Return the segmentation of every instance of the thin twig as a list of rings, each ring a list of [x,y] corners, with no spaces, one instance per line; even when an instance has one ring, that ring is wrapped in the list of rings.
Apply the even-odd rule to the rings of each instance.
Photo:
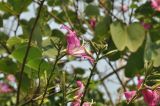
[[[1,42],[0,41],[1,46],[5,49],[8,54],[11,54],[11,52],[7,46]]]
[[[53,73],[56,67],[56,65],[61,58],[59,58],[61,49],[62,48],[61,46],[58,50],[58,54],[57,55],[52,69],[48,79],[47,80],[47,84],[45,88],[44,93],[42,97],[42,99],[39,105],[40,106],[41,106],[47,93],[47,90],[50,84],[50,80],[52,79]]]
[[[99,1],[100,8],[101,7],[103,7],[105,11],[105,14],[109,14],[110,15],[116,19],[120,21],[123,21],[116,16],[107,8],[103,5],[104,4]]]
[[[123,66],[117,69],[115,69],[115,72],[112,72],[108,74],[101,79],[103,81],[114,74],[116,72],[118,72],[125,68],[125,66]]]
[[[64,12],[69,24],[71,28],[73,28],[73,24],[68,14],[66,6],[64,3],[65,3],[64,0],[60,0],[62,1],[62,9]]]
[[[18,14],[17,19],[17,25],[15,31],[14,32],[16,37],[16,35],[19,25],[20,18],[19,20],[19,18],[20,16]]]
[[[124,5],[124,0],[121,0],[121,6],[122,10],[121,8],[122,12],[122,13],[124,21],[126,20],[125,16]]]
[[[129,24],[133,23],[132,22],[132,17],[134,10],[132,7],[131,12],[129,19]]]
[[[97,71],[99,70],[96,71],[103,86],[105,90],[106,94],[107,94],[112,106],[114,106],[112,98],[110,93],[108,89],[103,80],[101,80],[101,76],[99,72]]]
[[[85,98],[85,96],[87,92],[91,79],[96,69],[97,61],[99,60],[100,50],[99,53],[97,55],[96,62],[94,62],[93,67],[91,70],[90,75],[85,86],[84,92],[82,97],[81,100],[80,106],[82,106]]]
[[[20,72],[20,76],[18,86],[17,93],[16,102],[16,106],[20,105],[19,104],[19,100],[20,92],[21,84],[23,76],[23,72],[24,72],[25,65],[29,52],[31,45],[30,45],[32,40],[33,34],[34,31],[37,24],[38,20],[39,19],[41,10],[43,6],[43,4],[45,0],[41,1],[40,7],[35,21],[32,29],[30,34],[28,43],[25,55],[23,59],[23,60]]]
[[[111,67],[113,71],[116,75],[116,76],[120,83],[124,91],[126,91],[126,89],[123,83],[118,74],[110,62],[111,61],[108,61],[106,60],[110,67]]]
[[[37,94],[39,87],[40,89],[40,73],[41,69],[40,68],[43,61],[42,59],[41,61],[38,68],[38,76],[39,82],[38,80],[38,85],[31,99],[30,99],[26,102],[23,104],[21,105],[24,106],[30,103],[31,102],[33,102],[33,98],[35,98],[36,92]]]

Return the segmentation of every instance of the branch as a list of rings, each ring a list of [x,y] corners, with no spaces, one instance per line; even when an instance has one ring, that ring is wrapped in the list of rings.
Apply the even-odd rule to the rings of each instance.
[[[99,60],[100,50],[98,54],[97,55],[97,59],[96,57],[95,61],[93,65],[93,69],[92,67],[91,72],[86,84],[85,87],[83,97],[82,95],[80,106],[82,106],[84,101],[85,97],[86,94],[91,80],[92,76],[93,75],[95,70],[96,70],[97,61]]]
[[[1,46],[5,49],[8,54],[11,54],[11,52],[7,46],[1,42],[0,41]]]
[[[44,94],[42,95],[42,99],[39,105],[40,106],[41,106],[47,93],[47,90],[49,86],[50,82],[51,78],[52,80],[53,73],[56,67],[56,65],[61,58],[59,58],[61,50],[62,47],[61,46],[58,50],[58,54],[57,55],[52,69],[49,77],[47,80],[47,84],[44,91]]]
[[[41,10],[43,6],[43,4],[45,0],[41,1],[40,7],[38,13],[38,14],[35,21],[32,29],[30,34],[28,43],[26,51],[22,64],[20,72],[20,76],[18,86],[17,93],[16,102],[16,106],[20,105],[19,104],[19,102],[20,90],[22,81],[23,75],[24,70],[26,61],[29,53],[30,48],[33,35],[33,33],[37,24],[38,20],[39,19]]]
[[[120,83],[124,91],[126,91],[126,89],[123,83],[118,74],[110,62],[111,61],[107,61],[107,60],[105,61],[109,64],[113,71],[116,75],[116,76]]]
[[[117,69],[115,69],[115,72],[112,72],[108,74],[104,77],[101,79],[103,81],[114,74],[116,72],[118,72],[125,68],[125,66],[123,66]]]
[[[121,4],[122,8],[121,6],[122,10],[122,13],[124,21],[126,20],[125,15],[124,9],[123,8],[124,4],[124,0],[121,0]]]
[[[99,77],[102,84],[104,88],[106,93],[108,96],[111,102],[112,106],[114,106],[112,98],[110,92],[109,93],[108,89],[103,80],[101,80],[101,76],[99,72],[97,71],[96,71]]]
[[[109,14],[108,13],[116,19],[120,21],[123,21],[120,19],[112,13],[109,9],[105,7],[101,1],[99,0],[99,4],[101,8],[102,6],[105,10],[105,13]]]
[[[84,99],[88,89],[92,76],[96,68],[97,62],[95,62],[93,68],[92,67],[91,72],[89,78],[88,77],[87,83],[85,87],[83,96],[82,97],[80,106],[82,106],[84,101]]]

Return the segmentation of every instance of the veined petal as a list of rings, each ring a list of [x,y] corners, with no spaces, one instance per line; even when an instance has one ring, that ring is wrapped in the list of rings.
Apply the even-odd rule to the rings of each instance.
[[[72,31],[68,26],[62,25],[61,27],[62,29],[66,29],[68,31],[67,38],[67,48],[70,49],[74,49],[76,47],[80,47],[80,41],[77,36],[75,31]]]
[[[136,92],[137,91],[128,91],[124,93],[126,100],[129,101],[135,96]]]
[[[146,89],[147,90],[143,90],[142,93],[144,97],[144,101],[150,106],[157,106],[160,100],[160,96],[158,95],[156,91],[154,91]]]

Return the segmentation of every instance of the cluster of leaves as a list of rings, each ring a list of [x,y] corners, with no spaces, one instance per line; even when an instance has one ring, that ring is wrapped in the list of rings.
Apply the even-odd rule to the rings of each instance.
[[[37,0],[10,0],[0,2],[0,71],[4,74],[12,74],[16,76],[18,86],[23,64],[25,62],[23,75],[21,82],[22,84],[20,90],[20,101],[19,105],[34,105],[36,106],[41,103],[47,85],[46,94],[43,101],[43,106],[57,106],[66,104],[73,100],[73,95],[76,90],[74,82],[79,79],[85,82],[88,80],[84,76],[85,72],[82,68],[75,69],[73,74],[66,73],[63,67],[69,61],[75,60],[75,58],[71,58],[63,51],[66,47],[66,41],[64,33],[59,30],[61,29],[52,28],[52,22],[56,25],[67,23],[77,32],[79,37],[84,38],[81,35],[87,34],[94,38],[90,42],[92,53],[101,55],[100,59],[107,59],[111,62],[118,62],[120,59],[125,60],[124,72],[126,77],[133,79],[136,75],[140,75],[147,77],[147,86],[154,86],[159,84],[160,52],[160,27],[159,22],[160,16],[158,12],[151,8],[150,2],[146,2],[140,6],[141,0],[133,0],[129,5],[128,3],[129,10],[125,13],[121,11],[120,16],[114,15],[114,11],[120,11],[114,7],[115,2],[108,0],[99,0],[98,3],[93,0],[45,0],[44,5],[43,5],[37,20],[37,15],[40,8],[41,1]],[[103,106],[106,104],[112,104],[112,100],[104,100],[102,92],[98,88],[99,85],[105,85],[103,78],[96,81],[92,81],[89,88],[90,88],[86,95],[88,101],[92,100],[96,101],[95,106]],[[10,98],[1,101],[0,105],[9,106],[16,104],[17,95],[17,91],[12,93],[2,95],[2,98]],[[21,18],[24,13],[29,11],[34,4],[35,10],[29,12],[35,11],[35,17],[30,18],[29,20]],[[7,19],[12,17],[14,17],[13,24],[15,20],[18,25],[14,25],[7,31],[8,26],[4,24]],[[148,63],[152,63],[152,68],[146,76],[145,67],[147,67]],[[96,24],[95,28],[92,28],[89,22],[92,18],[96,19]],[[151,28],[147,30],[142,27],[142,22],[150,24]],[[126,106],[126,102],[122,101],[116,105]],[[29,52],[26,61],[24,59],[29,46]],[[18,35],[18,29],[22,29],[22,34]],[[129,21],[122,18],[123,13]],[[143,104],[141,101],[132,105]],[[32,35],[31,43],[29,45],[29,39]],[[79,5],[85,5],[82,10]],[[68,59],[60,59],[65,56]],[[109,47],[106,49],[106,44]],[[117,52],[111,52],[115,50]],[[97,73],[98,69],[96,69]]]

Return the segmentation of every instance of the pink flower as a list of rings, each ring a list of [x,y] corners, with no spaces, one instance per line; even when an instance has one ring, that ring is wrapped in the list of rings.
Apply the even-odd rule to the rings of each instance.
[[[158,92],[154,91],[151,90],[147,89],[145,89],[147,90],[142,90],[142,95],[143,93],[144,100],[148,105],[149,106],[158,106],[160,99],[160,95],[156,93]]]
[[[80,45],[80,41],[77,36],[75,31],[72,31],[68,26],[62,25],[62,27],[60,28],[65,29],[68,31],[67,38],[67,52],[70,56],[71,55],[78,57],[82,57],[88,59],[92,64],[94,61],[94,59],[92,57],[88,56],[88,52],[91,53],[88,51],[87,51],[85,47]]]
[[[145,30],[149,30],[151,28],[151,24],[143,22],[141,24],[144,28]]]
[[[75,96],[73,102],[72,101],[71,106],[80,106],[81,100],[82,95],[83,97],[84,88],[85,88],[83,83],[82,82],[78,80],[77,82],[76,80],[76,82],[78,89],[75,94]],[[91,103],[89,102],[84,102],[82,106],[91,106]]]
[[[91,103],[89,102],[84,102],[82,106],[91,106]]]
[[[144,100],[148,105],[149,106],[158,106],[158,105],[160,101],[160,96],[157,92],[146,88],[147,89],[145,89],[141,91],[144,98]],[[127,91],[129,92],[125,92],[124,94],[127,100],[128,101],[129,101],[133,98],[136,93],[136,91]],[[138,81],[137,88],[139,89],[141,86],[143,82],[143,79],[140,79],[140,77],[138,77]]]
[[[10,74],[8,75],[7,76],[7,80],[11,82],[15,82],[16,80],[14,75]]]
[[[76,82],[78,89],[75,94],[75,99],[81,99],[81,98],[83,95],[84,88],[84,84],[80,81],[76,81]]]
[[[160,12],[160,0],[151,0],[151,5],[154,10],[155,8],[155,10]]]
[[[95,29],[96,23],[96,19],[93,18],[89,20],[89,24],[91,25],[92,29]]]
[[[128,91],[124,93],[125,96],[127,101],[129,101],[135,96],[136,92],[137,91]]]
[[[84,85],[81,81],[77,80],[79,81],[76,81],[76,83],[79,88],[80,89],[84,89]]]
[[[9,93],[13,91],[13,90],[8,84],[4,83],[0,83],[0,93]]]
[[[80,106],[80,101],[76,101],[76,100],[72,102],[71,105],[72,106]]]

